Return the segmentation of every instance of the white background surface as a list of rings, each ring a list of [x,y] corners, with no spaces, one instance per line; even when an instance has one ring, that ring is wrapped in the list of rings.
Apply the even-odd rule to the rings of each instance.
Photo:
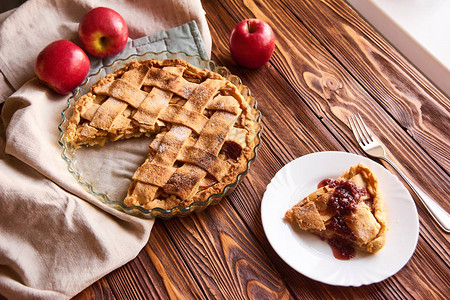
[[[348,0],[346,1],[427,77],[448,96],[450,96],[450,0]]]

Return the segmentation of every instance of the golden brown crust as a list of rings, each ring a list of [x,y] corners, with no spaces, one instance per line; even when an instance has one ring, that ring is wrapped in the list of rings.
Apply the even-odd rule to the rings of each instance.
[[[356,248],[371,253],[375,253],[383,247],[386,241],[386,234],[388,230],[384,200],[379,188],[377,179],[371,170],[365,164],[360,163],[343,172],[343,174],[338,180],[350,181],[354,182],[356,186],[367,189],[369,196],[365,196],[364,200],[357,204],[355,210],[350,214],[346,215],[343,219],[352,233],[349,242]],[[286,212],[285,217],[290,223],[298,225],[300,229],[310,231],[323,237],[328,239],[334,236],[332,229],[328,229],[327,224],[337,213],[329,209],[329,201],[335,189],[327,185],[320,188],[303,199]]]
[[[370,195],[372,195],[372,202],[373,214],[377,221],[380,226],[378,233],[371,241],[367,243],[362,245],[358,245],[359,248],[363,250],[368,252],[375,253],[379,251],[385,244],[386,240],[386,236],[388,229],[387,220],[387,216],[383,196],[379,188],[378,180],[372,171],[366,166],[362,162],[357,165],[352,167],[347,171],[343,174],[342,178],[349,180],[357,174],[363,174],[368,183],[367,188]]]
[[[247,168],[248,161],[253,158],[255,145],[259,142],[255,132],[260,129],[255,119],[258,113],[243,97],[234,84],[214,72],[196,67],[180,59],[134,61],[129,63],[121,69],[104,77],[93,85],[88,93],[79,98],[74,104],[65,137],[69,144],[76,148],[86,145],[102,145],[106,142],[146,135],[155,137],[150,147],[150,153],[143,165],[136,170],[124,204],[131,206],[141,206],[147,209],[158,207],[168,209],[178,205],[187,206],[194,202],[205,201],[210,195],[220,193],[226,186],[235,181],[237,176]],[[237,157],[230,155],[234,147],[239,149]],[[231,145],[228,152],[227,145]]]

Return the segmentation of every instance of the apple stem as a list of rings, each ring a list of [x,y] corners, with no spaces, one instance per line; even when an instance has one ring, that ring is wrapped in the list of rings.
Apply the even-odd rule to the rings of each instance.
[[[251,23],[248,19],[247,21],[247,25],[249,34],[250,33],[253,33],[253,29],[251,25]]]

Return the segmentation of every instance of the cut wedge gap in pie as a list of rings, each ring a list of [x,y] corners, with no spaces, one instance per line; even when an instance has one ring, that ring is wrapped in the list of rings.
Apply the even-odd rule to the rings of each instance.
[[[371,253],[376,253],[385,245],[387,229],[388,230],[384,200],[380,191],[377,178],[368,167],[361,163],[352,167],[337,179],[324,179],[318,185],[318,189],[304,198],[285,213],[285,218],[294,226],[317,235],[328,242],[331,247],[336,258],[345,260],[354,257],[356,249]]]
[[[124,202],[128,206],[139,206],[149,210],[154,208],[171,209],[177,206],[188,206],[195,202],[205,201],[211,195],[221,193],[227,185],[235,182],[238,175],[247,169],[248,163],[255,155],[255,148],[259,142],[258,133],[261,129],[258,118],[260,114],[254,106],[251,97],[245,99],[235,85],[217,73],[196,67],[180,59],[168,59],[160,61],[156,60],[136,61],[130,62],[123,68],[105,77],[94,84],[88,93],[76,100],[65,134],[66,142],[74,148],[99,145],[123,139],[147,136],[152,138],[148,155],[142,165],[135,171]]]

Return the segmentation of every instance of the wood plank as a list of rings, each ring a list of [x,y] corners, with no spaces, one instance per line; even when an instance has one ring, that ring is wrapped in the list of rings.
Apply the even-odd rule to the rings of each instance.
[[[307,102],[309,107],[336,137],[343,143],[344,147],[352,152],[361,153],[346,123],[346,117],[353,111],[362,110],[364,115],[375,121],[381,119],[390,120],[390,116],[353,77],[309,32],[305,27],[298,23],[298,19],[281,4],[255,1],[221,1],[222,6],[231,13],[235,23],[246,18],[255,17],[268,21],[276,31],[277,38],[277,47],[268,69],[275,68],[289,83],[303,100]],[[392,121],[382,124],[381,130],[370,120],[369,123],[377,134],[381,132],[389,132],[388,136],[382,136],[384,141],[397,140],[394,151],[396,157],[401,156],[401,162],[408,161],[407,165],[403,165],[403,169],[408,168],[418,181],[424,185],[426,190],[444,205],[449,206],[444,196],[448,191],[448,176],[426,153],[419,148],[396,122]],[[421,239],[419,243],[432,258],[440,262],[440,266],[434,266],[433,272],[437,274],[448,274],[448,266],[442,262],[447,261],[449,245],[447,237],[437,228],[428,215],[420,211],[422,227]],[[219,34],[213,35],[213,40],[220,46],[212,48],[215,56],[222,64],[232,64],[227,46],[227,37],[222,32],[231,32],[232,26],[228,25],[229,21],[221,22],[222,18],[216,21],[210,20],[210,24]],[[241,197],[234,198],[232,194],[231,199],[249,226],[257,237],[261,237],[261,229],[254,225],[254,213],[241,209],[247,205],[241,202]],[[253,85],[247,73],[267,72],[263,70],[237,72],[251,89],[260,90],[262,85],[258,82]],[[437,287],[442,286],[444,276],[433,277],[432,283]],[[378,293],[388,296],[395,295],[395,291],[385,291],[380,283]],[[207,12],[212,10],[213,4],[208,1],[203,3]],[[421,281],[419,285],[424,292],[429,283]],[[269,101],[263,97],[260,102],[260,107],[264,107]],[[284,278],[288,280],[283,268],[277,268]],[[294,109],[297,103],[291,103],[285,109]],[[443,186],[434,186],[432,182],[444,183]],[[220,7],[214,6],[214,11],[220,11]],[[365,99],[363,108],[360,99]],[[387,281],[396,281],[395,277]],[[405,273],[406,268],[398,274]],[[403,287],[402,292],[408,293]],[[260,169],[258,174],[264,173]],[[413,264],[417,258],[413,257]],[[225,30],[223,26],[228,26]]]
[[[219,205],[209,207],[204,211],[185,218],[179,218],[164,222],[164,226],[176,245],[202,289],[207,299],[288,299],[290,295],[281,277],[273,267],[270,261],[236,213],[225,198]],[[174,280],[171,284],[178,284]]]
[[[276,31],[279,36],[277,40],[277,47],[272,60],[272,64],[292,86],[300,96],[308,105],[334,135],[344,144],[346,149],[355,152],[361,153],[347,125],[346,117],[356,112],[362,112],[371,127],[384,143],[398,148],[391,151],[397,155],[390,155],[398,162],[408,162],[408,165],[398,163],[402,169],[420,185],[429,183],[429,177],[433,181],[442,183],[443,192],[430,185],[425,187],[430,189],[429,194],[436,197],[438,202],[442,201],[442,205],[448,205],[447,201],[442,200],[442,195],[448,193],[450,180],[446,172],[424,151],[405,132],[376,101],[353,77],[322,45],[297,19],[292,13],[287,12],[288,8],[276,2],[257,6],[252,1],[242,2],[223,1],[223,5],[234,14],[235,22],[248,17],[257,17],[268,21]],[[227,37],[217,35],[216,38],[224,40],[217,50],[222,52],[216,57],[230,56],[227,46]],[[232,10],[231,5],[239,7],[239,10]],[[334,90],[329,88],[330,83],[332,88],[339,86]],[[398,141],[395,145],[389,141]],[[227,32],[232,32],[230,27]]]
[[[270,4],[265,2],[264,5],[257,6],[251,1],[236,4],[232,2],[224,1],[223,5],[234,5],[240,8],[234,11],[230,6],[225,8],[233,12],[236,22],[247,17],[256,17],[267,20],[271,23],[272,27],[278,29],[277,48],[271,63],[289,82],[296,91],[322,121],[330,132],[343,144],[347,151],[361,153],[348,126],[346,118],[355,112],[361,112],[368,124],[384,143],[389,146],[391,158],[412,178],[443,206],[449,207],[449,203],[442,196],[448,194],[450,187],[450,179],[446,172],[411,139],[408,135],[390,116],[353,78],[321,45],[297,20],[293,14],[286,12],[287,8],[278,3]],[[339,89],[332,91],[327,87],[327,81],[337,80]],[[230,56],[227,48],[219,47],[223,52],[216,57]],[[246,5],[256,10],[254,12],[244,11]],[[225,40],[221,44],[226,44],[227,37],[215,36],[215,38]],[[442,183],[439,185],[428,184],[431,182]],[[290,107],[294,107],[297,103],[291,103]],[[264,108],[265,103],[259,105]]]
[[[122,299],[135,299],[156,298],[156,295],[153,290],[147,286],[143,285],[138,271],[139,269],[139,261],[135,259],[122,267],[115,270],[109,274],[105,276],[110,286],[112,291],[117,298]],[[150,275],[146,274],[144,275],[148,277]]]
[[[116,299],[112,292],[112,291],[105,277],[104,277],[99,280],[81,292],[72,299],[75,300],[82,300],[103,299]]]
[[[166,221],[158,220],[153,230],[148,244],[135,260],[105,276],[113,292],[118,298],[167,299],[224,299],[248,297],[253,298],[257,295],[264,295],[271,298],[288,298],[289,294],[281,278],[273,268],[270,261],[252,239],[251,235],[230,206],[225,201],[214,208],[209,208],[204,212],[187,217]],[[209,226],[214,223],[213,229]]]
[[[113,292],[120,299],[197,299],[202,298],[202,291],[181,257],[169,234],[165,229],[163,224],[164,220],[156,220],[148,243],[135,259],[129,263],[107,275],[106,277]]]
[[[413,139],[449,173],[450,169],[450,132],[447,127],[450,122],[450,100],[436,89],[431,83],[390,45],[383,39],[366,23],[360,22],[360,18],[343,0],[333,1],[290,1],[284,0],[285,4],[321,43],[356,79],[370,94],[408,133]]]

